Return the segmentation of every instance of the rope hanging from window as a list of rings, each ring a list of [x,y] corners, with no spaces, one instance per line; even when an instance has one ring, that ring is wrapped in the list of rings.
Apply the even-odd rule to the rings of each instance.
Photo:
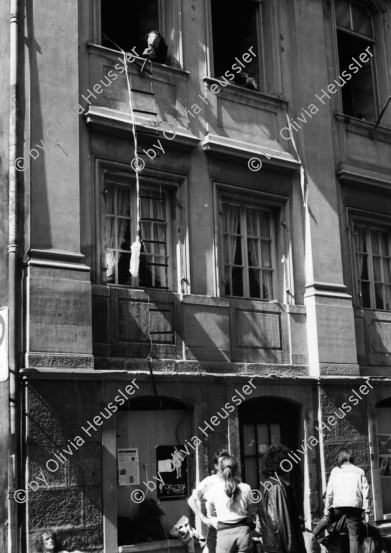
[[[126,52],[122,51],[124,60],[125,72],[127,84],[129,105],[132,122],[132,131],[134,142],[134,154],[133,163],[136,176],[136,239],[131,245],[131,252],[129,272],[134,277],[138,277],[139,269],[141,245],[140,230],[140,192],[139,171],[140,165],[138,153],[137,135],[135,123],[132,99],[130,78],[128,70],[128,66]]]

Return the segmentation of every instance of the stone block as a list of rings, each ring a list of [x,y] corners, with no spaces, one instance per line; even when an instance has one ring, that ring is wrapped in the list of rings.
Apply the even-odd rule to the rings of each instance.
[[[30,527],[34,529],[52,527],[70,526],[74,528],[82,526],[83,516],[82,518],[83,496],[81,489],[63,490],[49,490],[33,492],[29,494],[29,501],[28,510]]]
[[[69,464],[69,475],[68,484],[71,486],[93,486],[99,484],[101,481],[101,448],[99,444],[90,442],[86,442],[74,456]]]
[[[84,492],[84,503],[83,507],[84,517],[84,527],[96,527],[102,524],[102,491],[100,487],[87,487]]]

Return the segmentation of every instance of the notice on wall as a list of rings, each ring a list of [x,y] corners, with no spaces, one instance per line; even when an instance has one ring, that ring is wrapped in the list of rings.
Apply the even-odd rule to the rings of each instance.
[[[165,500],[181,499],[187,497],[188,493],[187,476],[187,455],[180,450],[184,450],[184,446],[156,446],[156,455],[157,471],[164,482],[159,482],[157,493],[158,499]]]
[[[120,486],[139,485],[140,482],[139,459],[138,448],[133,447],[129,448],[123,448],[117,450],[118,469],[118,483]]]

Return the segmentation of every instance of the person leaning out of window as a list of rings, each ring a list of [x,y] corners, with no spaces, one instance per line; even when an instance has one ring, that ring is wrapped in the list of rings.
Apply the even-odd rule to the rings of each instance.
[[[359,549],[359,532],[363,511],[365,515],[365,522],[369,522],[369,513],[368,494],[369,486],[364,471],[360,468],[354,465],[354,459],[351,449],[343,448],[339,451],[338,458],[338,466],[332,469],[327,487],[325,502],[324,516],[319,522],[312,533],[316,536],[332,523],[337,521],[345,514],[349,535],[350,553],[358,553]]]

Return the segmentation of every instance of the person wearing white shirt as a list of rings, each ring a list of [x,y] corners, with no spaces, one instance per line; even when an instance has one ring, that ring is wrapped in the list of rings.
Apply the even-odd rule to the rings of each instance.
[[[216,524],[217,530],[217,540],[216,553],[249,553],[253,551],[253,544],[249,525],[251,516],[251,507],[254,502],[251,489],[249,485],[241,482],[237,460],[231,456],[226,456],[221,459],[219,466],[218,478],[214,479],[213,483],[206,494],[206,500],[214,506],[216,513],[216,521],[203,517],[204,522],[209,525]]]
[[[358,553],[359,547],[359,530],[363,512],[366,524],[369,519],[369,509],[368,496],[369,486],[363,470],[355,465],[353,455],[350,449],[344,448],[339,451],[338,458],[338,466],[332,469],[327,487],[325,502],[324,516],[319,522],[312,533],[316,536],[332,523],[337,521],[345,514],[349,535],[350,553]]]

